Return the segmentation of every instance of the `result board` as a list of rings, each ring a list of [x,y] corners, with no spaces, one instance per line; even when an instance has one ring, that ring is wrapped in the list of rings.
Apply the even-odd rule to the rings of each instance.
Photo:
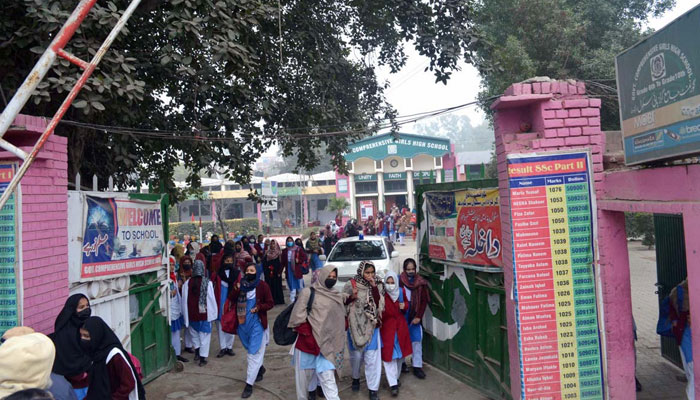
[[[514,274],[514,291],[519,343],[521,390],[523,399],[602,399],[604,395],[594,265],[594,242],[595,210],[589,156],[587,152],[508,155],[508,166]]]

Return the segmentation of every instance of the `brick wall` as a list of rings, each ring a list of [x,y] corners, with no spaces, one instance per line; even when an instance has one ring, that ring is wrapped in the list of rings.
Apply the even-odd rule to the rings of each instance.
[[[23,282],[23,324],[45,333],[52,332],[55,318],[68,296],[68,267],[67,214],[67,138],[52,135],[24,177],[21,182],[21,217]],[[8,132],[6,138],[27,151],[46,125],[46,119],[19,115],[13,125],[21,128]],[[1,161],[16,160],[8,152],[1,152],[0,157]]]

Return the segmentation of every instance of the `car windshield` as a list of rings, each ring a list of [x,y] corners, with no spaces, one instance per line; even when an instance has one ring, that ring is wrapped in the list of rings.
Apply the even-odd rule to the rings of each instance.
[[[341,242],[337,244],[332,251],[328,259],[330,261],[345,261],[368,260],[375,260],[386,259],[386,251],[380,240],[372,240],[370,241],[357,241]]]

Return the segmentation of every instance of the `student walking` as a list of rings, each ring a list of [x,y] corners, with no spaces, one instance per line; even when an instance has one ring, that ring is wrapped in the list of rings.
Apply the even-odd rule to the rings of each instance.
[[[309,239],[307,241],[305,249],[307,253],[310,257],[310,264],[312,271],[317,271],[323,267],[323,263],[319,257],[323,252],[322,245],[316,233],[317,232],[311,232]]]
[[[173,274],[169,283],[170,297],[170,315],[171,337],[171,344],[174,350],[177,360],[183,362],[189,362],[189,360],[181,356],[181,332],[184,328],[184,320],[182,316],[182,299],[180,293],[182,282]]]
[[[235,301],[237,317],[234,322],[234,329],[247,353],[247,366],[246,385],[242,394],[242,398],[251,397],[254,383],[262,380],[265,372],[263,361],[266,347],[269,342],[269,335],[267,313],[274,305],[269,286],[263,281],[261,281],[255,263],[251,262],[245,267],[245,278],[234,284],[229,295],[229,301]]]
[[[365,365],[365,374],[370,400],[378,399],[377,392],[379,388],[381,373],[381,336],[379,331],[380,317],[384,311],[385,303],[383,294],[384,290],[382,283],[377,281],[375,265],[370,261],[362,261],[358,267],[356,276],[351,280],[349,285],[345,285],[344,292],[355,300],[347,308],[349,326],[348,335],[348,346],[350,353],[350,360],[352,368],[352,390],[356,392],[360,389],[360,371],[363,361]]]
[[[210,347],[212,326],[211,322],[217,319],[218,313],[218,309],[213,287],[212,283],[204,274],[204,263],[200,260],[195,260],[193,269],[192,276],[183,286],[182,300],[183,306],[183,314],[185,325],[189,330],[192,338],[195,349],[195,360],[199,360],[199,366],[203,366],[207,364],[207,358],[209,354]]]
[[[99,317],[89,317],[80,329],[81,346],[92,360],[93,364],[89,374],[89,386],[86,400],[120,399],[139,400],[145,400],[145,391],[139,376],[130,356],[110,327]]]
[[[304,288],[303,274],[303,270],[308,268],[308,258],[302,247],[296,244],[292,237],[287,237],[286,242],[286,247],[282,252],[282,264],[286,271],[287,286],[290,292],[290,301],[294,302],[296,298],[297,292]]]
[[[54,332],[49,336],[54,343],[56,350],[53,372],[66,378],[71,384],[78,398],[83,399],[87,393],[88,379],[87,374],[92,362],[86,353],[80,347],[79,327],[91,316],[91,310],[88,298],[82,294],[74,294],[67,299],[63,308],[59,313],[55,321]]]
[[[385,309],[382,315],[382,324],[380,329],[383,346],[382,349],[382,359],[386,376],[390,389],[392,397],[398,396],[399,390],[399,381],[400,367],[402,363],[402,359],[412,354],[411,342],[405,314],[408,310],[405,292],[404,289],[399,287],[398,277],[394,271],[390,269],[385,278]]]
[[[265,272],[265,281],[269,284],[275,304],[285,304],[282,282],[283,265],[281,260],[282,252],[276,240],[272,240],[268,246],[264,258],[263,265]]]
[[[234,264],[234,255],[232,250],[226,250],[222,259],[222,264],[212,282],[214,289],[215,298],[218,300],[218,317],[216,323],[218,331],[220,350],[216,357],[221,358],[226,355],[231,356],[236,355],[232,349],[235,341],[235,335],[223,331],[221,321],[225,303],[229,292],[235,283],[240,282],[240,270]]]
[[[302,290],[292,312],[288,326],[294,329],[299,334],[295,345],[293,362],[295,369],[295,377],[297,400],[316,399],[315,385],[308,384],[317,376],[326,400],[339,400],[338,389],[333,371],[340,373],[342,365],[342,356],[345,345],[345,332],[344,306],[345,300],[349,295],[333,290],[337,280],[337,268],[332,265],[327,265],[318,272],[318,280],[309,288]],[[313,301],[309,301],[313,291]],[[312,307],[307,309],[310,302]]]
[[[408,324],[413,356],[412,357],[413,374],[420,379],[424,379],[426,375],[423,370],[422,346],[423,329],[421,323],[427,306],[430,302],[429,284],[424,278],[417,274],[417,265],[415,260],[411,258],[407,258],[403,264],[403,271],[400,277],[400,286],[406,289],[405,293],[409,304],[406,319]],[[408,372],[408,368],[405,363],[402,363],[402,372]]]

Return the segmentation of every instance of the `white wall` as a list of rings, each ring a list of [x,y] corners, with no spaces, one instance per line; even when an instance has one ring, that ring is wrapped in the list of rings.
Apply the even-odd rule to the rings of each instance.
[[[414,171],[433,170],[434,168],[434,157],[425,154],[421,154],[413,158],[412,163]]]
[[[390,172],[403,172],[405,171],[404,160],[403,158],[395,157],[389,157],[384,160],[383,167],[385,173]],[[396,160],[399,164],[395,167],[391,167],[391,160]]]
[[[354,174],[371,174],[375,173],[375,164],[374,160],[367,158],[360,158],[353,163],[353,170]]]

